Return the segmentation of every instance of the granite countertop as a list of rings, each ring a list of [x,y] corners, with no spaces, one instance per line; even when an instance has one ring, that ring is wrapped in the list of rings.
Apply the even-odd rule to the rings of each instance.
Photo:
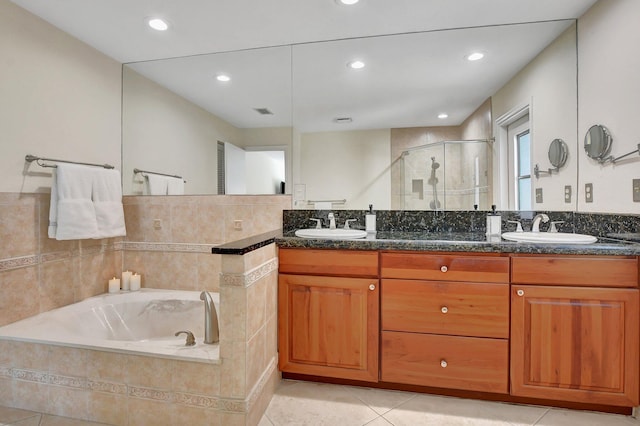
[[[592,244],[539,244],[512,242],[503,240],[493,241],[487,241],[487,237],[482,233],[442,232],[408,232],[380,231],[374,234],[370,234],[366,239],[348,240],[314,239],[296,237],[293,232],[272,231],[268,233],[222,245],[213,248],[212,253],[242,255],[269,244],[274,243],[283,248],[344,249],[359,250],[397,250],[420,251],[471,252],[506,253],[557,254],[608,255],[629,255],[636,256],[640,255],[640,242],[615,238],[599,238],[597,242]]]

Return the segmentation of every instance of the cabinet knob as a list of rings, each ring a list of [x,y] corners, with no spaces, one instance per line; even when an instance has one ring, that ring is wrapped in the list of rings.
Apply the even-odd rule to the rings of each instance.
[[[369,289],[369,290],[373,290],[371,291],[375,290],[376,286],[374,284],[370,284]]]
[[[448,267],[446,265],[442,265],[444,266],[441,266],[440,270],[442,271],[440,272],[446,273],[448,271]]]
[[[440,364],[442,368],[446,368],[448,365],[447,361],[443,359],[443,360],[440,361]]]
[[[448,308],[446,306],[442,306],[444,307],[441,307],[441,311],[444,315],[445,314],[448,312]]]
[[[520,289],[516,291],[517,295],[521,297],[524,296],[524,290]]]

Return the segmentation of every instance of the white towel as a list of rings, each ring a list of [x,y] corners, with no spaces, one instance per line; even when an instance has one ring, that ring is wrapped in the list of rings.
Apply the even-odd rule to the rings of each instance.
[[[49,216],[50,220],[48,233],[50,237],[59,240],[64,240],[94,238],[98,233],[97,223],[94,205],[92,199],[93,174],[95,169],[89,167],[72,164],[58,164],[52,186],[52,196]]]
[[[184,195],[184,180],[181,178],[170,177],[168,178],[167,195]]]
[[[145,178],[145,195],[167,195],[168,187],[168,178],[164,176],[152,174],[148,174],[144,176]]]
[[[122,194],[120,172],[116,170],[102,169],[95,169],[94,173],[92,189],[92,199],[94,204],[97,226],[97,234],[94,238],[107,238],[121,236],[125,236],[126,232],[123,207],[122,202]]]

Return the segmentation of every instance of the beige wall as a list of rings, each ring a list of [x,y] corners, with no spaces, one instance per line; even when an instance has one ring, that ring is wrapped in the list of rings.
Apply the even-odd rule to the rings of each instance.
[[[375,209],[390,209],[390,163],[389,159],[390,147],[390,129],[353,131],[304,133],[300,135],[297,158],[300,162],[299,174],[295,178],[297,183],[306,185],[306,200],[323,200],[346,199],[346,204],[334,204],[335,209],[351,209],[366,210],[369,204],[373,204]],[[299,203],[296,208],[313,208],[313,204]]]
[[[51,169],[45,169],[33,164],[26,170],[24,158],[26,154],[88,162],[108,163],[120,168],[121,68],[120,64],[18,7],[9,1],[0,1],[0,51],[2,55],[0,66],[0,192],[46,192],[50,189]]]
[[[549,144],[556,138],[563,139],[569,147],[569,153],[566,165],[562,167],[559,173],[549,177],[533,178],[532,188],[543,188],[543,203],[533,203],[533,209],[568,211],[575,211],[575,197],[578,168],[577,157],[582,154],[576,150],[576,125],[577,121],[576,98],[577,91],[576,80],[576,53],[575,25],[572,25],[492,97],[493,120],[497,120],[514,109],[529,104],[532,142],[532,172],[534,164],[539,164],[542,171],[551,167],[548,157]],[[506,139],[496,125],[494,132],[496,139],[494,154],[494,164],[498,166],[494,174],[494,195],[500,209],[507,209],[507,158]],[[571,185],[574,193],[573,203],[568,204],[564,202],[564,185]]]
[[[638,154],[631,156],[629,160],[615,164],[601,165],[586,156],[583,147],[583,139],[590,126],[601,123],[608,128],[613,138],[611,155],[620,156],[637,149],[640,142],[640,133],[637,128],[640,115],[640,79],[637,74],[640,69],[640,58],[636,53],[640,44],[640,30],[637,23],[640,12],[640,2],[633,0],[600,0],[578,22],[579,93],[578,144],[579,157],[578,210],[588,212],[640,213],[640,203],[632,202],[632,179],[639,179],[640,158]],[[586,203],[584,197],[585,183],[593,183],[593,203]]]

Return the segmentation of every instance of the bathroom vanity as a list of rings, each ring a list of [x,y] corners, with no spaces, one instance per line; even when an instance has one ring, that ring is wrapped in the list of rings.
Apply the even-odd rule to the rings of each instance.
[[[279,246],[279,367],[283,373],[311,379],[350,380],[392,389],[420,389],[432,392],[459,391],[478,398],[588,404],[602,406],[634,407],[639,405],[640,330],[639,245],[594,244],[582,246],[528,244],[505,242],[408,241],[395,238],[352,241],[328,241],[283,237],[276,240]]]

